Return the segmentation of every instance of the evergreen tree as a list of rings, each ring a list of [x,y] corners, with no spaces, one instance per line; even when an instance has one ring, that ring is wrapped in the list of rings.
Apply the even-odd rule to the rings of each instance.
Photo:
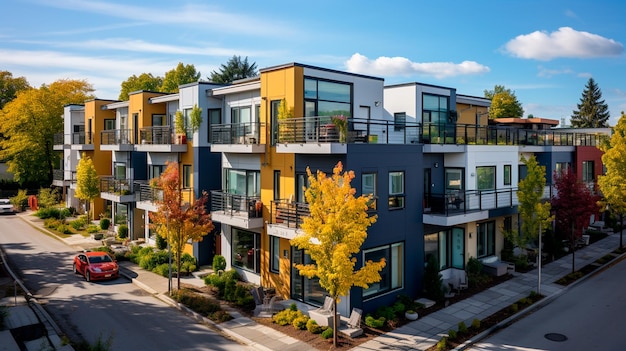
[[[257,69],[256,63],[248,64],[248,57],[242,60],[240,56],[234,55],[226,64],[222,64],[218,72],[214,70],[209,78],[212,82],[219,83],[231,83],[236,80],[257,76],[256,68]]]
[[[593,78],[589,78],[581,97],[580,102],[577,106],[578,110],[573,111],[571,118],[571,123],[574,128],[592,128],[607,127],[610,114],[608,110],[608,106],[602,98],[602,94],[600,89]]]

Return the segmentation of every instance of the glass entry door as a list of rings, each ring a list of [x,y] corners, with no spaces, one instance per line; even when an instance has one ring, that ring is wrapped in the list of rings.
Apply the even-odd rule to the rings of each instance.
[[[308,278],[300,275],[298,270],[292,266],[291,271],[291,298],[300,301],[314,305],[319,306],[323,305],[326,294],[325,290],[320,287],[318,278]],[[304,253],[304,251],[291,247],[292,264],[305,264],[312,263],[310,256]]]

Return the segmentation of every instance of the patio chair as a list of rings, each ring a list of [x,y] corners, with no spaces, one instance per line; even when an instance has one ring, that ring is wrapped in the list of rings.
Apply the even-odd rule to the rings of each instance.
[[[363,334],[363,329],[360,327],[362,315],[362,310],[357,308],[353,308],[349,319],[345,326],[339,326],[339,332],[351,338],[357,337]]]
[[[334,300],[330,296],[326,296],[324,302],[323,306],[317,309],[310,310],[308,311],[309,317],[316,321],[317,324],[321,326],[328,326],[332,323],[333,313],[333,308]]]
[[[457,287],[457,291],[460,293],[463,290],[468,289],[469,286],[468,281],[468,276],[466,271],[462,271],[459,275]]]
[[[264,303],[261,308],[261,311],[268,312],[271,314],[279,312],[285,309],[285,306],[284,306],[278,302],[281,298],[280,296],[276,295],[275,295],[271,297],[268,302]]]

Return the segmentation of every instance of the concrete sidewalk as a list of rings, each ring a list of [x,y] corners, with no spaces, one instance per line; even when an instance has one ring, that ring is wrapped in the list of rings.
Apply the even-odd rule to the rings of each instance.
[[[463,321],[468,327],[474,319],[482,319],[490,315],[537,290],[537,269],[526,273],[515,273],[513,278],[487,290],[403,326],[360,345],[353,349],[358,351],[371,350],[424,350],[436,344],[451,329],[456,329],[459,322]],[[233,309],[227,310],[235,319],[225,323],[217,324],[197,314],[172,300],[167,296],[168,286],[167,278],[142,269],[136,264],[126,261],[119,262],[121,274],[143,289],[162,300],[188,314],[194,319],[213,326],[229,337],[260,350],[295,350],[299,351],[314,350],[308,344],[290,337],[266,326],[260,325]],[[541,279],[541,293],[547,297],[541,301],[548,301],[557,296],[566,288],[553,282],[571,272],[571,256],[568,255],[543,267]],[[616,249],[619,244],[619,234],[617,233],[575,252],[575,268],[579,269]],[[78,248],[87,248],[97,246],[99,242],[86,238],[73,236],[63,240],[69,245]],[[182,283],[204,287],[204,281],[197,276],[180,278]],[[23,219],[39,229],[44,230],[35,217],[28,215],[20,215]],[[4,334],[0,334],[0,345],[4,345]]]

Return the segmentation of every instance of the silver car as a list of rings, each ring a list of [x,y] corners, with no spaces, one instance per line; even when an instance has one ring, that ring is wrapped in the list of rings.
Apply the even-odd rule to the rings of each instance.
[[[11,214],[14,213],[14,208],[9,199],[0,199],[0,214],[5,213]]]

